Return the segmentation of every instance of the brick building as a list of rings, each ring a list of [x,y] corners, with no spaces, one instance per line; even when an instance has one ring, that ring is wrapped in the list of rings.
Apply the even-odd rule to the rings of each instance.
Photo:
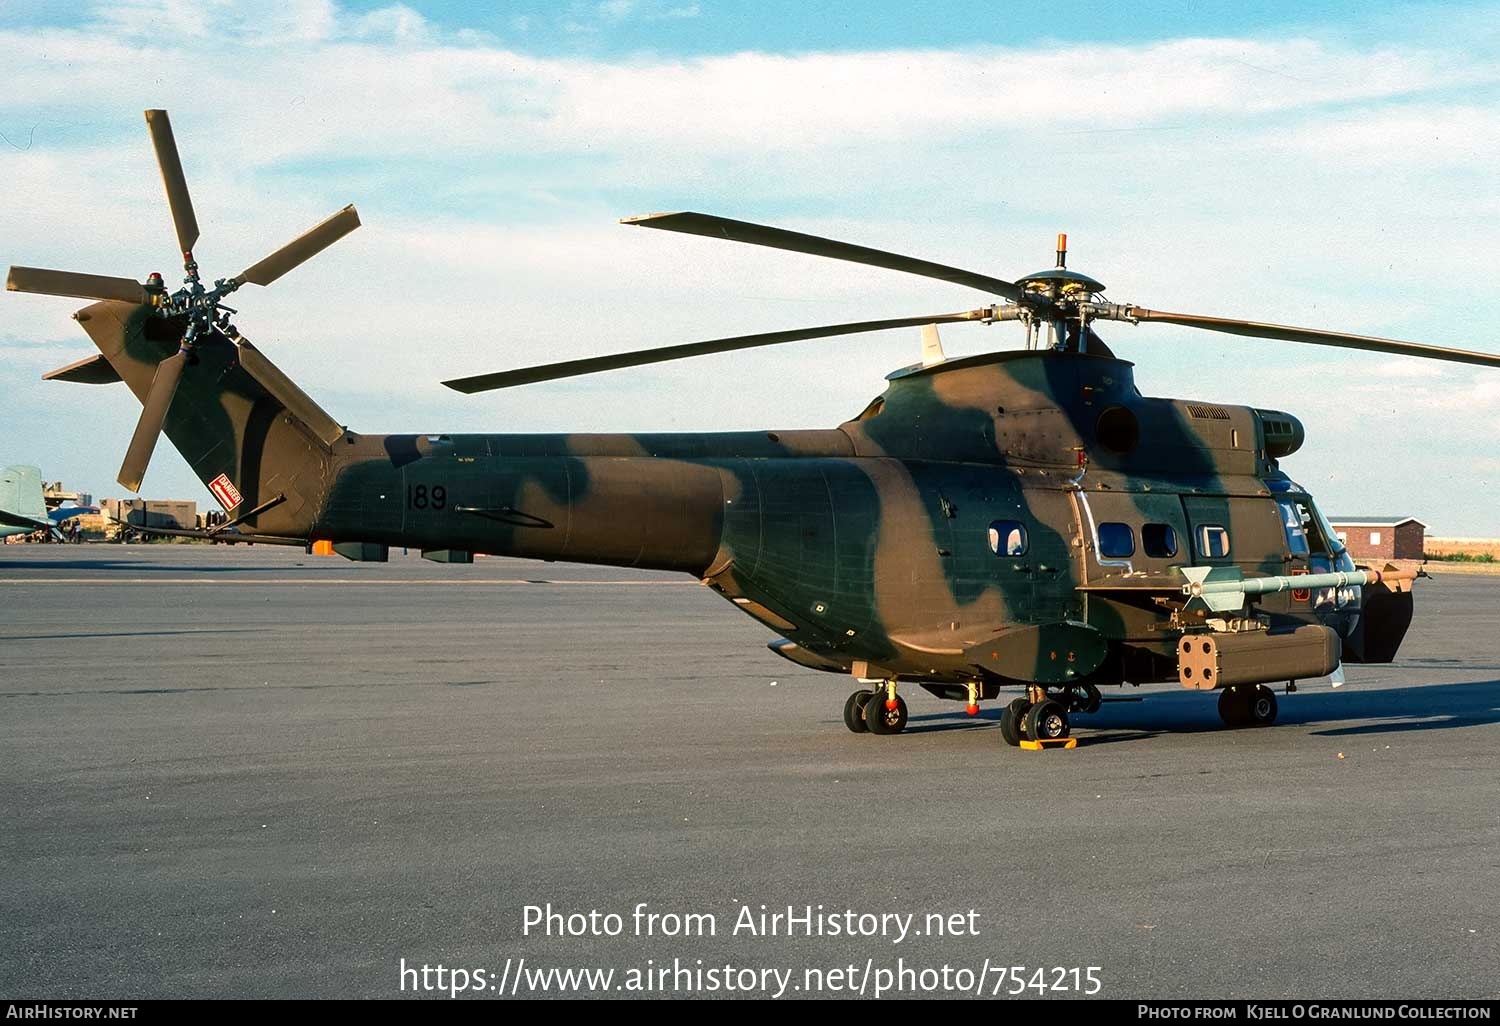
[[[1329,517],[1335,532],[1355,559],[1386,559],[1419,560],[1423,558],[1426,524],[1412,517]]]

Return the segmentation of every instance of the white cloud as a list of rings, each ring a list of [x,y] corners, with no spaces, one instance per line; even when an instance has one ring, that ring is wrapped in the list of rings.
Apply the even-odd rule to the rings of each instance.
[[[112,0],[91,9],[96,24],[90,28],[123,39],[178,39],[190,41],[232,40],[239,45],[292,45],[317,43],[333,37],[340,25],[339,11],[333,0],[283,0],[273,5],[243,3],[238,0]]]
[[[606,0],[598,4],[596,9],[599,15],[607,20],[614,21],[623,20],[634,12],[636,5],[635,0]]]

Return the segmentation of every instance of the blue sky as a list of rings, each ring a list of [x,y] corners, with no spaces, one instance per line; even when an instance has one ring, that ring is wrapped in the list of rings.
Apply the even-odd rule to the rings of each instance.
[[[1248,34],[1299,27],[1341,26],[1349,34],[1371,25],[1383,9],[1428,19],[1430,8],[1352,3],[1253,3],[1200,0],[1166,3],[1074,2],[1056,10],[1050,22],[1045,9],[1029,4],[958,0],[818,4],[788,0],[725,2],[721,0],[514,0],[486,4],[453,0],[412,0],[404,5],[432,25],[454,33],[474,32],[537,55],[587,54],[614,57],[650,54],[701,56],[750,50],[792,54],[957,47],[982,43],[1009,45],[1066,41],[1131,43],[1174,37]],[[7,23],[66,27],[81,22],[78,3],[3,0],[0,9]],[[391,7],[382,0],[351,0],[339,6],[353,14],[367,14]]]
[[[654,210],[697,209],[826,234],[1012,278],[1049,263],[1054,233],[1070,232],[1074,265],[1107,283],[1112,300],[1500,351],[1500,194],[1500,9],[1493,5],[1068,4],[1064,23],[1033,6],[959,3],[829,5],[662,0],[477,5],[290,0],[273,8],[214,0],[125,0],[87,5],[0,2],[9,84],[0,99],[0,162],[9,188],[0,216],[5,261],[124,275],[173,270],[170,226],[140,110],[170,108],[204,236],[196,252],[211,276],[228,275],[349,201],[358,203],[365,227],[271,288],[239,294],[239,327],[339,418],[362,430],[688,430],[832,425],[856,412],[918,348],[916,331],[806,344],[467,398],[440,388],[439,378],[615,350],[792,326],[966,308],[982,297],[921,279],[618,226],[617,217]],[[1310,442],[1287,465],[1330,509],[1414,514],[1443,534],[1500,535],[1500,373],[1121,324],[1108,333],[1148,393],[1286,408],[1307,423]],[[101,497],[120,491],[112,482],[138,409],[124,390],[43,384],[39,374],[90,352],[65,300],[6,295],[0,303],[0,461],[29,461]],[[179,458],[164,447],[147,476],[148,495],[209,499]],[[944,333],[951,354],[1019,345],[1010,329],[962,326]]]

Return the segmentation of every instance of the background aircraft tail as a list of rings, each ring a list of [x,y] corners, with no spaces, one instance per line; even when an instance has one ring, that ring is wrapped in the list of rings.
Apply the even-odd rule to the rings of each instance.
[[[0,526],[36,529],[46,529],[51,527],[44,498],[42,477],[38,468],[30,466],[12,466],[0,471]]]

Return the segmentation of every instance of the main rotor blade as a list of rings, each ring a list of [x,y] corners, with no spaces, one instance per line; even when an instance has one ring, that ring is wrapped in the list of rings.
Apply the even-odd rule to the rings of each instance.
[[[239,274],[235,279],[242,284],[249,283],[267,286],[361,225],[355,206],[349,205]]]
[[[1440,347],[1374,337],[1232,319],[1158,311],[1133,306],[1129,311],[1131,317],[1140,321],[1156,321],[1245,336],[1363,350],[1394,355],[1411,356],[1491,367],[1500,367],[1500,354],[1496,354]]]
[[[1014,301],[1018,301],[1023,291],[1013,283],[988,276],[919,259],[801,233],[694,212],[651,214],[625,218],[620,223],[668,230],[809,254],[896,270],[967,286]]]
[[[938,323],[981,320],[993,316],[993,307],[966,312],[840,324],[725,338],[568,361],[515,370],[478,375],[445,381],[444,385],[460,392],[472,393],[618,369],[667,362],[692,357],[779,344],[802,340]]]
[[[159,364],[144,403],[142,412],[117,479],[120,484],[131,491],[138,492],[187,361],[187,355],[180,351]]]
[[[147,302],[147,295],[142,285],[133,279],[19,266],[10,266],[5,287],[11,291],[99,300],[112,300],[140,304]]]
[[[199,230],[167,111],[158,109],[145,110],[145,116],[163,180],[181,251],[185,254],[190,253],[199,237]]]

